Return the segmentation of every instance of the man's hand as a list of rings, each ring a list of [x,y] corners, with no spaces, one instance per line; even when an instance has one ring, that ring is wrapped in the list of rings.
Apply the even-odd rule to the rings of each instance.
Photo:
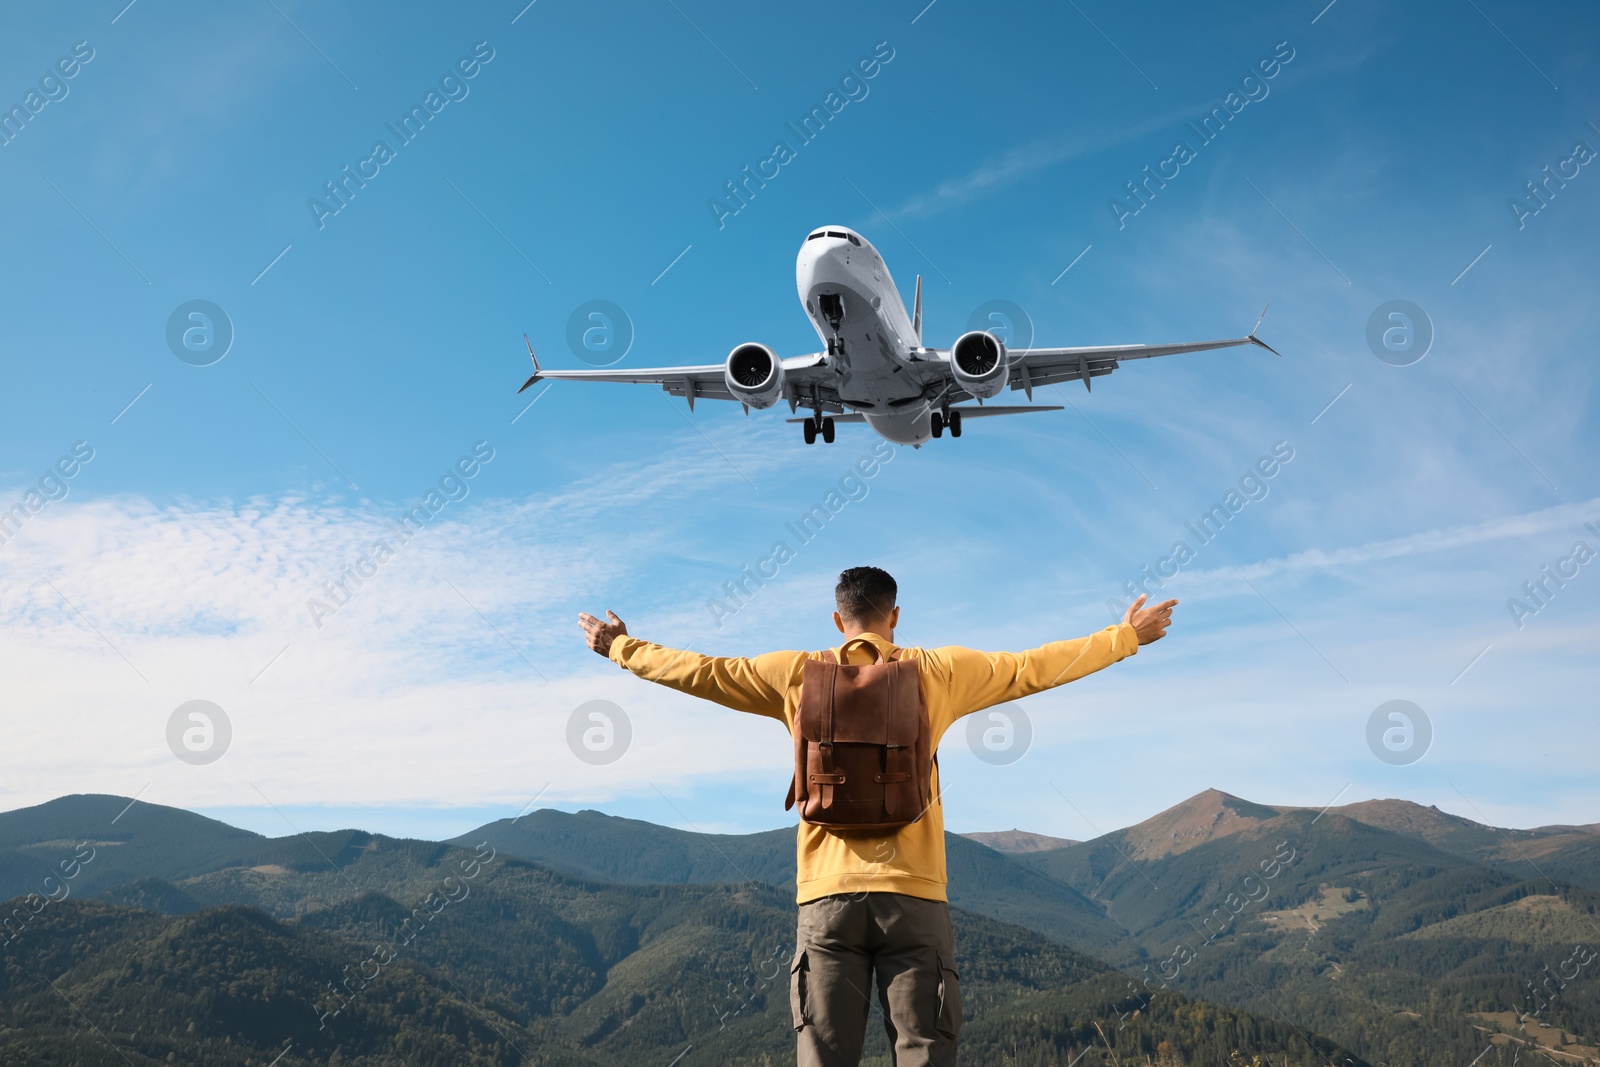
[[[608,657],[611,646],[616,637],[627,634],[626,626],[621,619],[608,609],[606,613],[609,622],[603,622],[588,613],[580,613],[577,621],[585,633],[588,646],[598,654]]]
[[[1143,606],[1148,596],[1142,593],[1129,607],[1122,621],[1132,626],[1137,635],[1140,646],[1149,644],[1162,638],[1171,622],[1172,607],[1179,602],[1175,599],[1170,599],[1148,608]],[[591,637],[591,648],[594,641]]]

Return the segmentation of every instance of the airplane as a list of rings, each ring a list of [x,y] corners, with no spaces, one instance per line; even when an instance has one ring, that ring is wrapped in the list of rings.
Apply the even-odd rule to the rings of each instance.
[[[805,443],[834,442],[836,423],[864,423],[887,441],[919,447],[948,429],[952,438],[960,438],[964,419],[1059,410],[1061,405],[984,405],[1008,386],[1032,401],[1035,388],[1080,379],[1087,390],[1093,378],[1111,373],[1124,361],[1252,344],[1279,355],[1252,331],[1242,338],[1175,344],[1010,349],[990,331],[964,332],[948,349],[923,346],[921,275],[917,276],[913,310],[908,314],[882,256],[863,236],[845,226],[815,229],[801,244],[796,269],[799,298],[825,349],[820,352],[783,358],[758,341],[738,344],[720,364],[638,369],[545,370],[527,342],[535,371],[518,392],[544,379],[655,384],[694,407],[696,399],[730,400],[761,411],[786,400],[793,415],[803,406],[813,414],[786,421],[802,424]]]

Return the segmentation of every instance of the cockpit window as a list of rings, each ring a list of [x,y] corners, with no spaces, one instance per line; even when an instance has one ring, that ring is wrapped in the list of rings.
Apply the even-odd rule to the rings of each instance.
[[[847,234],[844,235],[852,245],[859,246],[861,245],[861,241],[853,234]]]
[[[819,231],[809,235],[806,239],[807,241],[820,238],[828,235],[824,231]]]
[[[842,232],[832,231],[827,231],[826,236],[836,238],[847,238],[846,234]]]

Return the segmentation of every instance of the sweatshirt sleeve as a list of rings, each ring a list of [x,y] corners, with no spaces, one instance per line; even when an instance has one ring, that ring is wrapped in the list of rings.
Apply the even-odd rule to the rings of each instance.
[[[985,652],[954,646],[932,650],[936,669],[946,674],[951,712],[956,717],[1059,686],[1100,670],[1138,652],[1137,634],[1129,624],[1119,623],[1086,637],[1049,643],[1023,652]]]
[[[663,685],[689,695],[709,700],[738,711],[762,715],[785,721],[785,696],[803,653],[790,651],[768,653],[753,658],[715,657],[670,648],[624,635],[613,640],[609,654],[612,661],[641,679]]]

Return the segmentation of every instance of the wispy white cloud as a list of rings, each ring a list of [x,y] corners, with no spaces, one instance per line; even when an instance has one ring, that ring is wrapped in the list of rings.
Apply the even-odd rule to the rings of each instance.
[[[1103,626],[1101,577],[1073,563],[1015,570],[990,589],[951,579],[951,560],[1032,560],[1044,541],[1019,534],[998,556],[982,525],[939,543],[882,543],[884,517],[910,513],[954,472],[898,455],[825,533],[721,631],[702,605],[740,561],[708,553],[707,568],[671,573],[705,524],[722,521],[728,502],[683,488],[713,460],[692,443],[654,460],[625,494],[609,492],[625,470],[598,471],[589,486],[525,500],[469,500],[442,514],[318,629],[304,608],[322,582],[388,529],[389,508],[319,504],[302,499],[159,505],[129,496],[53,507],[0,555],[0,661],[11,711],[4,807],[75,791],[139,792],[152,801],[236,810],[261,806],[259,793],[311,820],[317,806],[411,809],[518,808],[543,788],[542,804],[608,806],[679,825],[690,819],[753,830],[783,823],[779,802],[746,804],[752,781],[783,781],[791,751],[779,726],[639,683],[581,648],[571,614],[615,590],[636,633],[674,644],[745,653],[823,643],[830,571],[843,559],[878,559],[905,576],[906,641],[1021,647]],[[1534,699],[1562,724],[1560,692],[1580,677],[1585,626],[1499,644],[1460,687],[1449,681],[1482,646],[1469,618],[1394,642],[1372,626],[1373,602],[1363,594],[1319,595],[1297,616],[1306,639],[1260,603],[1222,611],[1189,605],[1175,639],[1095,678],[1028,701],[1039,747],[994,790],[997,771],[967,758],[962,729],[946,740],[954,823],[965,829],[1009,824],[1083,837],[1082,819],[1065,806],[1043,807],[1060,779],[1093,819],[1119,826],[1211,785],[1272,802],[1320,804],[1350,780],[1372,796],[1398,792],[1446,807],[1449,775],[1479,783],[1473,798],[1505,822],[1592,818],[1571,805],[1575,784],[1548,774],[1542,796],[1510,795],[1471,768],[1493,758],[1495,709]],[[1504,540],[1548,536],[1593,514],[1594,501],[1339,547],[1311,549],[1184,575],[1185,592],[1241,596],[1242,583],[1337,569],[1404,601],[1436,597],[1439,567],[1394,571],[1396,561],[1467,554],[1449,573],[1481,570]],[[1394,786],[1364,748],[1361,729],[1371,708],[1397,694],[1419,699],[1441,718],[1437,752],[1411,785]],[[234,745],[221,762],[201,768],[180,763],[165,749],[164,723],[181,701],[213,699],[234,721]],[[633,747],[607,768],[581,764],[565,746],[567,716],[587,699],[612,700],[632,718]],[[816,487],[802,487],[764,505],[778,519]],[[1347,686],[1319,659],[1319,649],[1353,679]],[[1135,782],[1117,770],[1131,759],[1144,770]],[[714,798],[743,797],[735,817]],[[731,472],[724,489],[748,492]]]
[[[1068,161],[1091,157],[1105,150],[1139,139],[1162,129],[1172,128],[1182,121],[1183,113],[1172,112],[1135,123],[1076,137],[1063,134],[1034,140],[981,160],[976,167],[940,183],[930,190],[912,196],[886,212],[892,221],[927,218],[962,206]]]
[[[1240,582],[1278,575],[1351,567],[1369,562],[1445,552],[1454,549],[1563,531],[1590,541],[1596,540],[1582,530],[1583,523],[1600,523],[1600,497],[1586,502],[1556,505],[1525,514],[1502,516],[1479,523],[1425,531],[1414,534],[1335,549],[1314,548],[1280,557],[1239,565],[1196,571],[1190,576],[1196,591],[1221,588],[1236,590]]]

